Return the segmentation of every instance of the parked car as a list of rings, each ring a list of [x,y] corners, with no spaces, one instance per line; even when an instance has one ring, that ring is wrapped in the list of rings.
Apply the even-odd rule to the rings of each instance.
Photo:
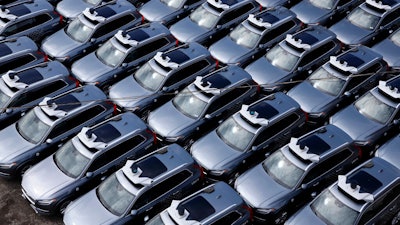
[[[66,225],[72,224],[76,225],[83,224],[87,225],[92,224],[124,224],[132,220],[138,223],[143,223],[145,216],[150,217],[164,209],[173,199],[184,196],[188,192],[195,188],[198,184],[202,174],[201,169],[184,149],[178,145],[174,144],[162,148],[144,157],[134,161],[129,159],[124,167],[111,175],[96,188],[71,203],[66,209],[63,220]]]
[[[388,64],[391,70],[400,70],[400,29],[398,29],[392,33],[389,37],[381,41],[372,47],[372,49],[383,56],[383,58]]]
[[[385,35],[397,28],[400,24],[400,17],[398,16],[400,13],[400,0],[384,0],[380,1],[376,0],[364,0],[366,1],[350,12],[347,17],[332,25],[329,29],[335,33],[340,41],[345,44],[350,46],[359,44],[370,45],[374,42],[379,35]]]
[[[292,135],[299,134],[303,130],[306,118],[299,105],[293,99],[281,92],[277,92],[261,99],[249,105],[242,105],[241,110],[237,112],[223,122],[215,129],[198,140],[193,143],[190,148],[190,152],[192,156],[203,168],[208,177],[219,180],[225,179],[231,184],[240,173],[262,160],[264,153],[272,151],[287,143]]]
[[[48,57],[43,53],[39,51],[37,46],[33,40],[25,36],[23,36],[16,38],[10,38],[0,41],[0,74],[6,73],[10,70],[15,70],[20,69],[44,62],[48,61]]]
[[[259,8],[258,4],[252,0],[238,0],[230,1],[224,0],[220,1],[208,0],[197,8],[188,16],[171,25],[170,28],[171,33],[181,42],[187,43],[190,42],[196,42],[207,45],[228,33],[229,29],[237,25],[251,13],[255,13]]]
[[[236,66],[228,66],[211,73],[203,77],[198,76],[195,81],[180,92],[171,100],[149,113],[147,120],[149,126],[161,141],[182,143],[186,146],[193,141],[194,137],[206,132],[216,126],[217,120],[226,118],[230,115],[239,110],[242,103],[245,103],[256,97],[258,88],[248,73]]]
[[[58,212],[63,214],[68,204],[74,199],[94,188],[109,175],[125,163],[127,159],[135,159],[150,153],[153,143],[153,136],[148,131],[146,124],[139,118],[130,112],[126,112],[115,116],[91,127],[85,127],[75,136],[67,142],[53,154],[29,169],[24,175],[21,182],[23,197],[28,200],[35,212],[41,214],[54,214]]]
[[[369,150],[371,156],[377,147],[399,129],[400,109],[399,99],[400,75],[387,81],[379,81],[379,85],[368,92],[354,102],[354,103],[331,116],[329,122],[343,130],[355,140],[357,144],[366,150]]]
[[[312,72],[316,68],[328,60],[330,56],[338,53],[341,47],[334,33],[323,27],[319,26],[312,26],[293,34],[287,34],[285,39],[273,47],[262,57],[248,65],[245,69],[252,77],[263,89],[266,92],[273,92],[282,90],[286,87],[290,86],[287,82],[297,79],[301,79]]]
[[[53,97],[67,91],[71,90],[79,85],[69,74],[68,69],[58,61],[51,61],[33,65],[33,66],[18,70],[11,70],[4,74],[0,78],[0,129],[5,127],[16,121],[20,118],[22,113],[34,107],[46,97]]]
[[[215,62],[206,48],[197,43],[189,43],[163,52],[159,52],[149,61],[139,68],[131,75],[111,86],[108,94],[112,101],[124,110],[126,110],[141,114],[147,115],[149,111],[164,103],[173,97],[175,92],[179,91],[184,87],[194,81],[196,77],[212,72],[217,67]]]
[[[166,27],[161,24],[155,22],[139,26],[126,30],[120,30],[111,38],[95,51],[74,62],[71,67],[71,71],[74,76],[83,83],[91,84],[95,84],[101,87],[105,87],[125,77],[125,75],[130,73],[139,65],[149,60],[159,51],[164,51],[174,46],[175,44],[175,39]]]
[[[329,117],[340,109],[354,101],[354,99],[368,91],[377,85],[378,81],[387,77],[386,70],[386,62],[383,61],[382,56],[369,48],[364,46],[358,46],[336,56],[331,56],[329,61],[315,71],[304,81],[289,90],[287,94],[297,101],[301,106],[302,110],[308,114],[309,120],[309,124],[318,126],[326,122]]]
[[[339,175],[338,181],[324,191],[311,202],[289,219],[287,225],[319,224],[346,225],[361,224],[359,225],[382,224],[396,224],[398,220],[396,215],[400,208],[400,172],[398,168],[380,158],[373,158],[345,175]]]
[[[150,0],[141,6],[139,11],[142,16],[148,21],[153,22],[159,22],[168,26],[173,23],[180,19],[185,17],[193,10],[206,1],[204,0],[165,0],[161,1],[155,0]]]
[[[252,219],[252,212],[237,193],[228,185],[223,182],[217,182],[206,187],[181,200],[173,200],[170,206],[145,224],[148,225],[160,225],[169,224],[184,225],[189,223],[206,225],[215,224],[227,224],[236,225],[249,223]]]
[[[398,147],[400,143],[400,134],[398,134],[392,138],[376,150],[375,155],[373,156],[381,158],[388,162],[392,164],[396,167],[400,169],[400,162]]]
[[[95,86],[90,85],[77,88],[52,98],[45,97],[39,105],[27,112],[21,119],[0,131],[0,176],[7,177],[15,177],[23,173],[33,165],[51,154],[56,150],[58,145],[63,143],[80,131],[82,127],[97,123],[112,116],[113,110],[113,105],[107,102],[105,94]]]
[[[261,223],[273,223],[278,224],[282,223],[294,212],[310,200],[314,196],[336,180],[338,174],[342,174],[347,172],[361,162],[361,150],[354,145],[354,141],[345,133],[333,125],[328,125],[324,127],[318,128],[298,138],[291,138],[290,143],[281,148],[270,155],[261,163],[239,176],[235,182],[235,188],[248,205],[253,208],[255,220]]]
[[[299,19],[306,24],[311,25],[321,25],[328,26],[347,15],[353,9],[363,2],[363,0],[330,0],[326,1],[310,0],[303,0],[298,3],[289,9],[296,14],[298,19]]]
[[[23,36],[27,36],[36,41],[40,41],[45,36],[58,30],[62,25],[62,19],[59,14],[54,11],[54,7],[46,0],[32,0],[30,1],[17,1],[15,4],[3,5],[0,10],[0,19],[1,23],[0,28],[0,39],[2,39]]]
[[[67,26],[44,39],[42,43],[41,48],[49,57],[66,63],[70,63],[76,59],[81,57],[97,48],[110,38],[119,30],[125,30],[136,26],[142,23],[141,17],[134,6],[125,0],[117,0],[95,7],[87,8],[75,19],[70,22]]]
[[[248,18],[232,30],[229,34],[213,44],[209,48],[210,54],[220,62],[226,64],[234,64],[243,66],[248,64],[252,60],[258,57],[265,52],[265,50],[283,39],[286,34],[293,33],[301,29],[302,25],[294,13],[286,8],[277,6],[279,7],[268,9],[256,14],[250,14]]]

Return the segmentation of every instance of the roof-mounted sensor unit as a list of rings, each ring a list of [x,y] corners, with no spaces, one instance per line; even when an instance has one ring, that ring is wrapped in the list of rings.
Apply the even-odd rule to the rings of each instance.
[[[179,64],[171,61],[171,59],[167,56],[161,52],[157,52],[157,53],[154,57],[156,61],[162,65],[162,66],[171,68],[175,69],[179,67]]]
[[[300,145],[298,139],[293,137],[292,137],[288,145],[291,150],[297,154],[297,155],[305,160],[309,160],[313,162],[319,162],[320,158],[320,156],[316,154],[310,152],[308,147],[304,145]]]
[[[122,168],[123,172],[128,178],[128,179],[132,181],[133,183],[138,184],[145,186],[146,186],[150,185],[153,181],[153,179],[146,177],[141,176],[141,175],[143,172],[135,163],[134,161],[128,161],[124,167]]]
[[[194,83],[198,88],[207,93],[210,93],[216,95],[220,95],[222,91],[221,89],[216,88],[212,88],[211,85],[212,85],[209,81],[203,82],[203,77],[199,76],[197,76],[195,81]]]
[[[296,37],[291,34],[287,34],[285,40],[292,45],[298,48],[302,48],[303,49],[308,50],[312,47],[308,44],[304,43],[302,43],[302,40]]]
[[[200,225],[201,223],[197,221],[193,220],[187,220],[190,214],[189,213],[186,209],[179,204],[180,202],[176,200],[172,200],[171,204],[169,208],[167,208],[168,214],[178,222],[179,221],[183,222],[182,223],[182,224],[193,225]]]
[[[88,127],[84,127],[78,135],[78,137],[81,141],[83,143],[89,148],[92,148],[100,150],[106,148],[107,146],[107,144],[102,142],[96,142],[97,137],[93,132],[92,133]]]
[[[8,71],[7,73],[2,76],[3,81],[10,87],[12,88],[16,88],[20,90],[23,89],[27,88],[29,85],[22,82],[17,82],[21,79],[16,75],[16,72],[14,71]]]
[[[367,202],[371,202],[374,201],[374,197],[372,194],[364,192],[360,192],[360,186],[355,184],[349,183],[347,183],[347,179],[346,176],[342,175],[339,175],[338,178],[338,186],[344,191],[351,196],[357,200],[362,200]]]
[[[118,40],[124,44],[134,46],[134,47],[138,45],[139,42],[135,40],[131,39],[129,38],[131,38],[129,34],[128,34],[124,31],[123,30],[119,30],[115,35],[115,36]]]
[[[225,10],[230,8],[230,6],[229,5],[224,3],[220,0],[208,0],[207,2],[212,5],[216,7],[217,8],[225,9]]]
[[[378,88],[382,91],[394,98],[399,99],[400,99],[400,93],[397,87],[392,86],[387,84],[387,83],[388,82],[380,80],[379,83]]]
[[[262,18],[257,18],[254,14],[250,14],[248,18],[248,22],[249,21],[254,24],[261,27],[269,28],[273,25],[270,23],[265,21],[264,22]]]
[[[58,107],[56,103],[50,98],[49,97],[45,97],[40,103],[39,105],[41,108],[47,115],[52,116],[59,117],[57,118],[63,117],[67,115],[67,112],[56,108],[58,108]]]
[[[240,109],[240,114],[252,123],[254,124],[258,124],[263,125],[265,126],[269,124],[269,120],[261,117],[259,117],[259,113],[257,111],[249,110],[249,105],[244,105],[243,103],[241,110]]]
[[[349,66],[348,63],[348,62],[341,60],[337,60],[339,59],[335,56],[331,56],[330,59],[330,64],[338,68],[343,71],[348,72],[350,72],[354,74],[358,72],[357,68],[353,66]]]
[[[376,8],[384,10],[390,10],[393,8],[389,5],[386,5],[381,2],[383,1],[373,0],[366,0],[366,3]]]

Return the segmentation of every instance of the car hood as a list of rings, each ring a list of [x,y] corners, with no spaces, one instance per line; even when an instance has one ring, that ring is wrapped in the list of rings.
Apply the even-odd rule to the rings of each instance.
[[[10,160],[23,153],[28,151],[34,147],[36,146],[36,145],[29,142],[22,137],[18,132],[16,128],[16,123],[14,123],[0,131],[0,162],[5,162],[6,164]]]
[[[64,29],[62,29],[46,38],[42,43],[41,47],[45,53],[53,57],[62,57],[69,56],[70,51],[71,51],[82,45],[82,43],[76,41],[71,38],[65,33]]]
[[[172,137],[179,136],[181,131],[195,122],[195,119],[190,118],[179,112],[173,105],[171,100],[160,107],[150,113],[147,120],[150,127],[158,134],[164,137]]]
[[[111,86],[109,92],[109,96],[112,100],[114,102],[121,107],[126,108],[132,108],[138,106],[138,104],[136,104],[146,97],[143,96],[149,96],[154,93],[152,92],[151,92],[139,85],[134,79],[132,75],[131,75]]]
[[[233,149],[220,139],[215,130],[198,140],[192,145],[191,149],[191,153],[194,159],[207,170],[218,170],[229,169],[227,164],[233,161],[238,159],[242,153]]]
[[[74,62],[71,67],[71,71],[74,76],[78,79],[83,82],[97,82],[101,76],[114,69],[113,68],[104,64],[96,57],[95,52],[94,52]]]
[[[96,194],[96,189],[93,189],[68,205],[63,218],[63,222],[67,225],[87,225],[94,224],[92,225],[99,224],[110,224],[119,218],[107,210],[101,203],[98,198]]]
[[[199,41],[199,38],[207,32],[208,32],[208,30],[204,28],[199,26],[195,23],[188,17],[185,17],[185,18],[172,25],[170,28],[170,31],[175,38],[182,42],[192,42]]]
[[[372,47],[372,49],[382,55],[384,59],[388,64],[390,67],[394,67],[399,68],[400,66],[400,56],[399,58],[400,47],[396,45],[391,41],[387,39],[386,39]]]
[[[323,112],[327,110],[327,105],[335,99],[335,97],[327,94],[316,89],[309,83],[309,82],[305,81],[292,88],[287,94],[300,104],[300,105],[303,110],[304,111],[308,113],[318,113]]]
[[[165,4],[158,0],[154,0],[148,2],[142,6],[141,7],[139,11],[141,15],[143,15],[147,20],[152,21],[162,21],[164,17],[165,17],[171,14],[176,11]]]
[[[73,182],[75,179],[72,178],[64,174],[55,164],[52,156],[48,157],[31,168],[25,173],[22,180],[21,185],[28,195],[34,199],[38,200],[43,199],[49,199],[53,197],[52,194],[60,190]]]
[[[308,1],[302,1],[289,9],[292,11],[296,14],[298,19],[307,24],[324,22],[323,19],[325,17],[329,14],[330,10],[320,8],[313,5]]]
[[[93,7],[94,6],[83,1],[71,0],[62,0],[57,4],[56,9],[61,15],[67,18],[71,19],[76,17],[84,10],[89,7]]]
[[[345,18],[330,27],[329,30],[330,30],[336,34],[337,38],[338,39],[343,43],[349,45],[353,45],[364,44],[362,43],[361,43],[363,39],[371,33],[371,32],[367,30],[354,25],[351,23]]]
[[[254,81],[261,85],[265,85],[272,84],[276,83],[280,81],[284,81],[286,77],[288,74],[288,72],[281,69],[272,65],[263,55],[262,57],[247,66],[245,69],[252,77]]]
[[[358,112],[354,105],[350,105],[332,116],[330,119],[330,123],[336,126],[341,129],[345,132],[353,139],[357,141],[367,141],[370,135],[385,125],[375,122],[365,117]]]
[[[238,177],[235,182],[235,188],[239,193],[244,200],[250,205],[255,208],[273,208],[277,205],[273,204],[291,191],[291,190],[285,188],[274,181],[264,170],[261,164],[258,165],[247,171]]]
[[[284,225],[311,225],[309,224],[316,225],[323,225],[327,224],[317,217],[311,209],[309,205],[306,205],[306,206],[299,210],[297,213],[290,217],[288,221],[284,223],[286,224]]]
[[[209,50],[212,56],[219,61],[226,64],[233,64],[239,62],[243,56],[247,53],[251,51],[251,50],[235,43],[228,35],[224,37],[224,38],[213,44],[209,47]],[[229,49],[229,51],[226,50]]]

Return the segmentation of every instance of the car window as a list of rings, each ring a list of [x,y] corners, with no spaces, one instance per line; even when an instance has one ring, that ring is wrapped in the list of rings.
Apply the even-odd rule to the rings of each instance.
[[[4,62],[0,62],[0,74],[2,74],[8,71],[22,66],[32,62],[37,59],[36,58],[36,57],[31,54],[26,54],[28,55],[19,56],[18,58],[18,56],[14,58]]]
[[[296,24],[293,20],[290,20],[283,24],[270,31],[261,39],[260,43],[263,44],[267,43],[273,40],[284,33],[293,28]]]
[[[123,16],[108,23],[97,29],[93,35],[94,39],[95,38],[101,37],[109,33],[119,29],[123,26],[127,24],[136,20],[136,19],[132,14],[128,14],[128,15]]]
[[[358,224],[365,224],[369,221],[376,216],[381,217],[383,216],[384,212],[382,212],[382,210],[386,211],[386,208],[392,206],[393,202],[398,201],[398,200],[400,196],[400,184],[396,184],[396,186],[379,198],[375,200],[374,201],[372,205],[370,205],[362,215],[360,220]],[[374,222],[378,222],[380,221],[376,221]]]
[[[347,148],[333,156],[329,157],[330,158],[326,160],[321,162],[311,169],[307,174],[303,180],[303,183],[308,183],[312,181],[317,178],[322,177],[322,174],[330,173],[334,168],[335,170],[338,166],[342,166],[344,161],[345,161],[354,153],[349,149]]]
[[[228,23],[235,20],[236,19],[241,16],[247,14],[250,10],[254,9],[254,5],[250,3],[247,4],[229,12],[222,16],[223,17],[219,20],[218,24],[221,25]]]
[[[338,4],[336,5],[338,6],[342,6],[352,1],[353,0],[339,0]]]
[[[57,80],[37,88],[24,93],[15,101],[10,104],[10,106],[14,107],[23,105],[48,95],[59,90],[68,85],[65,81],[61,80]]]
[[[94,160],[94,161],[91,165],[88,170],[89,171],[93,172],[107,164],[113,161],[124,154],[130,151],[146,140],[145,139],[142,135],[138,135],[136,136],[125,141],[113,147],[103,154]]]
[[[336,45],[333,41],[329,41],[329,42],[317,48],[310,52],[309,52],[302,58],[300,63],[299,66],[305,66],[320,58],[331,51]]]
[[[49,138],[53,138],[58,136],[64,133],[77,127],[78,126],[83,124],[92,119],[97,117],[97,116],[105,111],[104,107],[100,105],[96,105],[96,106],[90,108],[79,114],[65,120],[56,125],[49,135]]]
[[[265,129],[258,135],[253,144],[255,146],[257,146],[267,141],[274,136],[282,132],[293,125],[300,117],[300,116],[294,113],[279,121]]]
[[[165,194],[169,191],[174,189],[175,188],[180,184],[192,176],[191,172],[187,170],[183,170],[177,174],[170,177],[149,189],[138,198],[133,207],[134,209],[138,209],[153,201],[164,194]]]
[[[208,108],[206,112],[206,114],[210,114],[215,112],[226,106],[234,100],[239,98],[241,96],[248,92],[251,88],[249,85],[242,85],[244,86],[234,88],[229,92],[224,94],[224,95],[213,101]]]
[[[235,211],[231,212],[227,214],[224,214],[224,216],[216,221],[210,224],[215,225],[221,225],[232,224],[242,217],[242,216],[239,212]]]
[[[200,71],[205,68],[209,66],[211,64],[206,60],[202,60],[200,61],[195,63],[184,68],[177,72],[172,74],[165,83],[164,86],[169,87],[167,86],[171,86],[187,78],[193,74]]]
[[[18,22],[12,25],[5,29],[4,34],[5,36],[9,36],[32,28],[36,26],[40,25],[52,19],[52,17],[48,14],[42,14],[33,18],[29,18]]]
[[[130,53],[129,54],[125,59],[124,62],[127,63],[128,63],[154,52],[155,51],[156,51],[170,43],[166,38],[162,38],[155,41],[144,45],[136,49]]]
[[[398,17],[400,13],[400,8],[397,9],[387,15],[382,21],[381,25],[384,26],[385,26],[393,22],[398,19]]]
[[[370,77],[368,76],[362,76],[356,75],[352,77],[345,89],[345,91],[349,91],[356,87],[357,86],[361,84],[368,78]]]

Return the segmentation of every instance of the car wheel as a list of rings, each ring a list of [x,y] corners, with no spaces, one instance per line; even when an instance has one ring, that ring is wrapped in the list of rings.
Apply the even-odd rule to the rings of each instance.
[[[67,207],[71,202],[72,201],[67,200],[63,202],[62,202],[59,209],[60,214],[62,215],[64,214]]]
[[[22,167],[20,171],[21,176],[23,176],[27,170],[31,168],[33,166],[29,164],[26,165],[22,166]]]
[[[396,213],[392,219],[391,223],[392,225],[396,225],[400,223],[400,211]]]

